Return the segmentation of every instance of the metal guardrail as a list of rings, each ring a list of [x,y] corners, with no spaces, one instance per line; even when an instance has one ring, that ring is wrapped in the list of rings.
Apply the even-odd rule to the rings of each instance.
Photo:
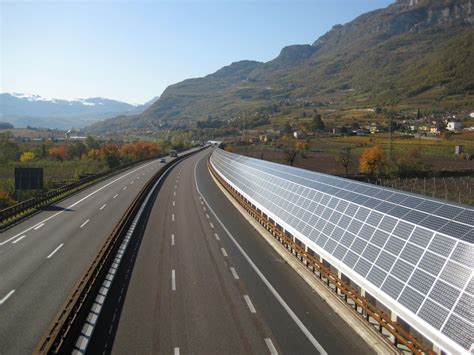
[[[33,212],[54,202],[58,202],[57,198],[64,194],[75,192],[87,187],[93,182],[97,182],[119,172],[146,161],[159,158],[160,156],[141,160],[118,166],[118,167],[100,173],[89,175],[81,179],[74,182],[49,191],[40,195],[21,202],[0,211],[0,224],[1,228],[7,227],[12,223],[16,222],[15,217],[30,210]],[[27,213],[24,217],[25,217],[31,213]]]
[[[92,304],[94,297],[100,286],[100,281],[104,278],[109,266],[112,262],[113,258],[132,222],[140,207],[160,177],[167,173],[171,167],[181,160],[201,150],[201,149],[181,156],[165,165],[144,186],[128,208],[110,235],[106,240],[96,256],[71,293],[52,322],[46,334],[40,341],[34,351],[34,354],[61,354],[70,351],[72,347],[72,335],[76,333],[71,330],[78,326],[88,313],[89,305]]]
[[[363,316],[365,320],[369,322],[371,317],[377,323],[379,332],[382,333],[383,328],[393,336],[393,340],[392,344],[396,347],[400,344],[404,345],[411,352],[415,354],[436,354],[433,350],[427,348],[415,337],[407,331],[398,323],[392,320],[389,315],[369,302],[369,300],[361,295],[353,288],[344,281],[328,267],[298,244],[291,238],[284,233],[283,229],[270,220],[255,206],[251,203],[238,191],[224,180],[208,160],[208,168],[212,174],[219,182],[247,212],[279,241],[288,250],[302,263],[326,283],[329,288],[337,294],[339,293],[343,296],[346,303],[351,300],[351,306],[358,314]]]

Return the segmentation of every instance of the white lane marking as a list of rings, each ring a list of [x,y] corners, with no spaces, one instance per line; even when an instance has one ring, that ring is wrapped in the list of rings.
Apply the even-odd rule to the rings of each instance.
[[[119,194],[118,193],[114,195],[113,198],[114,200],[117,196],[118,197]]]
[[[174,202],[173,200],[172,205],[175,206],[175,201]]]
[[[197,191],[200,196],[205,202],[208,208],[211,212],[237,248],[267,287],[281,305],[293,320],[307,338],[313,345],[318,351],[322,355],[327,355],[327,352],[325,350],[306,327],[303,323],[288,305],[252,260],[240,245],[235,238],[214,211],[207,201],[203,196],[199,188],[197,181],[197,175],[196,171],[197,163],[203,159],[203,158],[194,164],[194,178]]]
[[[211,228],[214,229],[214,226],[212,222],[209,223]]]
[[[175,192],[174,190],[173,195],[176,196],[176,191]]]
[[[175,235],[173,234],[171,234],[171,245],[174,246],[175,242]]]
[[[176,278],[175,271],[173,268],[172,273],[172,290],[175,291],[176,289]]]
[[[100,208],[100,210],[103,210],[107,205],[108,204],[103,204]]]
[[[206,218],[209,219],[210,218],[209,214],[206,213]]]
[[[127,188],[127,186],[123,187],[123,190],[126,190]]]
[[[174,188],[177,189],[177,185],[175,185]]]
[[[0,305],[1,305],[7,301],[8,299],[9,298],[10,298],[15,291],[16,290],[11,290],[8,294],[1,299],[0,300]]]
[[[12,244],[16,244],[17,243],[26,237],[26,235],[23,235],[21,236],[17,239],[12,242]]]
[[[203,210],[206,211],[207,211],[206,207],[203,207]]]
[[[214,233],[214,235],[216,239],[216,240],[220,240],[220,238],[218,234],[216,233]]]
[[[264,339],[266,344],[269,349],[271,355],[278,355],[278,353],[271,339],[270,338],[266,338]]]
[[[180,355],[180,352],[179,347],[175,347],[174,350],[174,355]]]
[[[250,297],[247,295],[245,295],[243,296],[248,307],[251,313],[256,313],[256,310],[252,302],[251,301]]]
[[[131,184],[135,183],[134,182],[133,179],[130,183]]]
[[[61,243],[58,247],[51,252],[47,257],[47,259],[50,259],[57,251],[63,247],[64,243]]]
[[[80,228],[83,228],[88,222],[89,224],[90,219],[87,219],[87,220],[83,222],[80,226]]]
[[[35,226],[34,229],[34,230],[38,230],[39,229],[45,225],[45,223],[41,223],[41,224]]]
[[[172,220],[174,223],[175,219],[175,216],[173,212],[172,216]]]
[[[137,171],[142,169],[151,164],[157,163],[154,161],[147,164],[137,168],[117,178],[103,186],[85,196],[74,203],[68,206],[62,210],[46,218],[38,223],[44,223],[72,208],[92,196],[116,182]],[[34,228],[38,225],[34,225],[26,229],[12,237],[0,243],[0,247],[1,246],[7,243],[21,235],[26,233]],[[115,198],[119,194],[116,194]]]
[[[221,248],[221,251],[224,257],[227,257],[228,255],[225,249],[223,248]]]
[[[230,270],[232,274],[234,279],[238,280],[239,278],[239,277],[234,267],[230,267]]]

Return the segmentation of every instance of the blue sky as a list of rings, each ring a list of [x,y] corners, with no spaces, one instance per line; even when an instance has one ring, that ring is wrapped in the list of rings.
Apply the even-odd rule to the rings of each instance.
[[[188,78],[206,75],[232,62],[244,59],[267,61],[277,56],[285,45],[311,43],[337,24],[343,24],[368,11],[387,6],[393,0],[265,0],[243,1],[218,0],[170,1],[55,1],[51,2],[33,1],[0,1],[0,66],[0,92],[20,92],[37,94],[48,97],[71,98],[102,96],[134,103],[142,103],[161,93],[169,85]]]

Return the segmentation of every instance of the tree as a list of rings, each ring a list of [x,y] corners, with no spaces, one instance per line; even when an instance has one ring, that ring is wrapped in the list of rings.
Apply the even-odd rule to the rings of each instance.
[[[81,158],[83,154],[87,153],[87,147],[84,143],[80,142],[75,142],[77,143],[73,143],[68,146],[68,154],[69,158]]]
[[[68,159],[68,153],[67,148],[64,144],[56,146],[52,146],[48,151],[49,156],[54,160],[60,161],[64,161]]]
[[[9,140],[10,136],[7,134],[2,134],[0,137],[0,162],[14,161],[18,161],[19,158],[21,153],[18,144],[14,142]]]
[[[399,176],[409,176],[414,175],[419,172],[425,169],[426,165],[420,152],[418,148],[414,147],[409,151],[402,156],[397,159],[396,165],[397,171]]]
[[[353,162],[352,151],[352,147],[350,146],[345,146],[347,147],[342,148],[341,152],[337,155],[336,160],[338,162],[343,166],[345,170],[345,174],[349,174],[349,167],[352,163]]]
[[[364,150],[360,158],[359,164],[359,168],[360,172],[365,173],[372,177],[378,177],[384,174],[386,170],[387,166],[387,160],[384,152],[379,146],[375,146]]]
[[[295,160],[299,152],[299,150],[298,149],[293,147],[287,146],[284,150],[286,162],[291,166],[293,166]]]
[[[87,136],[85,140],[85,145],[87,146],[88,150],[92,149],[96,149],[100,148],[100,142],[92,137],[93,136]]]
[[[320,114],[316,111],[314,111],[312,118],[312,127],[311,127],[313,131],[320,131],[325,129],[325,125],[322,119]]]
[[[0,190],[0,210],[4,209],[15,204],[16,202],[10,195],[9,193]]]
[[[20,159],[21,162],[28,162],[33,161],[36,157],[35,153],[30,151],[26,151],[21,154]]]

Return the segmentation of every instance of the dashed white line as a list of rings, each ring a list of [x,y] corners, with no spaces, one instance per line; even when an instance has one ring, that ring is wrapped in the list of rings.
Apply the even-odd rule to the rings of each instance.
[[[220,240],[220,238],[218,234],[216,233],[214,233],[214,235],[216,239],[216,240]]]
[[[180,352],[179,347],[175,347],[174,350],[174,355],[180,355]]]
[[[172,220],[174,223],[175,219],[175,216],[173,212],[172,216]]]
[[[206,211],[207,211],[206,207],[203,207],[203,210]]]
[[[114,195],[113,198],[114,200],[117,196],[118,197],[119,194],[118,193]]]
[[[176,289],[176,278],[175,271],[173,268],[172,273],[172,290],[175,291]]]
[[[239,277],[234,267],[230,267],[230,270],[232,274],[234,279],[238,280],[239,278]]]
[[[224,257],[227,257],[228,255],[225,249],[223,248],[221,248],[221,251]]]
[[[100,210],[103,210],[107,205],[108,204],[103,204],[100,208]]]
[[[88,222],[89,224],[90,219],[87,219],[87,220],[83,222],[80,226],[80,228],[82,228],[86,225],[87,225]]]
[[[126,190],[127,188],[127,186],[125,186],[124,185],[123,190]]]
[[[177,189],[177,185],[175,185],[174,188]]]
[[[135,172],[144,168],[149,165],[155,162],[151,162],[141,167],[139,167],[119,177],[108,183],[93,191],[84,197],[75,202],[68,206],[64,209],[44,219],[40,224],[48,221],[61,214],[65,211],[74,207],[85,200],[118,181]],[[0,243],[0,247],[1,246],[7,243],[21,235],[35,228],[36,225],[34,225]]]
[[[173,234],[171,234],[171,245],[174,246],[175,242],[175,235]]]
[[[318,351],[321,355],[327,355],[326,351],[307,328],[304,324],[289,306],[264,275],[240,245],[232,234],[227,228],[203,196],[199,188],[197,181],[196,167],[198,162],[196,162],[194,166],[194,175],[195,185],[200,198],[204,200],[208,208],[211,212],[237,248],[267,287],[280,304],[308,339]]]
[[[12,242],[12,244],[16,244],[17,243],[26,237],[26,235],[23,235],[21,236]]]
[[[10,298],[15,291],[16,290],[11,290],[8,294],[1,299],[0,300],[0,305],[1,305],[7,301],[8,299],[9,298]]]
[[[175,201],[172,201],[172,205],[175,206]]]
[[[133,179],[130,183],[131,184],[135,183],[134,182]]]
[[[206,218],[209,219],[210,219],[209,213],[208,215],[206,212]]]
[[[214,226],[212,222],[209,223],[211,228],[214,229]]]
[[[252,302],[251,301],[250,297],[247,295],[245,295],[243,296],[248,307],[251,313],[256,313],[256,310]]]
[[[271,339],[270,338],[266,338],[264,339],[266,344],[269,349],[271,355],[277,355],[278,353]]]
[[[38,230],[39,229],[45,225],[45,223],[42,223],[34,227],[34,230]]]
[[[47,257],[47,259],[50,259],[58,250],[62,248],[64,244],[62,242],[58,247],[51,252]]]
[[[173,195],[176,196],[176,191],[173,191]]]

